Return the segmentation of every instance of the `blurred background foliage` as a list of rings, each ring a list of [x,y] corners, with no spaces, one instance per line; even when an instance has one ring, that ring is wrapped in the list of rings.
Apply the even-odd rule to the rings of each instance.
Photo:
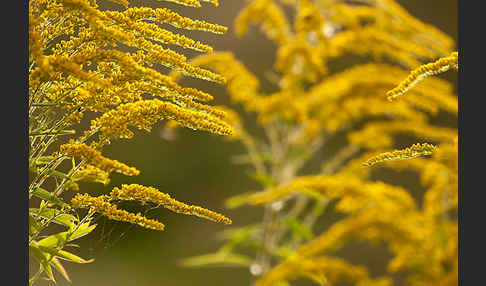
[[[227,226],[188,216],[176,215],[167,210],[150,210],[127,204],[126,210],[146,212],[149,216],[162,220],[168,226],[164,232],[150,231],[127,224],[100,218],[97,229],[90,235],[79,240],[79,255],[86,258],[96,258],[91,264],[66,264],[72,283],[61,278],[57,280],[57,285],[89,286],[106,285],[162,285],[166,286],[207,285],[249,285],[251,280],[249,270],[241,268],[184,268],[178,264],[181,259],[214,251],[221,244],[217,234]],[[246,206],[230,210],[224,208],[224,200],[237,194],[258,189],[258,184],[250,179],[249,173],[251,166],[233,163],[236,156],[245,152],[239,142],[228,142],[219,136],[187,129],[167,130],[161,121],[149,134],[138,131],[132,140],[119,140],[104,148],[104,155],[138,168],[142,173],[135,177],[112,174],[109,186],[91,183],[79,183],[83,190],[93,195],[98,195],[124,183],[135,183],[156,187],[183,202],[199,205],[222,213],[230,217],[235,225],[245,225],[262,219],[263,208]],[[235,35],[233,25],[235,17],[244,5],[244,0],[221,0],[219,8],[207,4],[197,9],[169,3],[145,0],[143,5],[155,8],[166,7],[185,16],[223,25],[230,29],[224,36],[195,31],[184,32],[187,36],[211,44],[216,51],[231,51],[251,71],[261,80],[261,90],[272,91],[275,87],[266,79],[275,59],[275,45],[262,35],[258,28],[253,27],[248,34],[240,38]],[[397,0],[400,4],[421,21],[432,25],[451,36],[458,43],[458,0]],[[379,275],[385,271],[386,262],[390,257],[385,248],[354,245],[342,250],[342,255],[356,263],[368,265],[372,274]],[[417,173],[403,171],[382,173],[380,177],[385,181],[392,181],[407,188],[419,200],[422,191]],[[186,78],[179,83],[184,86],[190,86],[212,94],[216,98],[210,105],[229,105],[229,100],[222,86],[202,80]],[[305,169],[310,171],[319,169],[321,161],[334,152],[331,145],[329,150],[320,151]],[[458,126],[456,119],[440,113],[435,120],[438,124],[454,128]],[[457,73],[449,72],[439,76],[450,81],[457,91]],[[336,218],[323,215],[318,223],[325,225]],[[115,5],[101,1],[101,7],[113,9]],[[186,51],[187,57],[197,56],[198,52]],[[51,285],[46,281],[39,281],[37,285]],[[84,118],[84,128],[89,122],[89,118]],[[142,1],[131,1],[135,7]],[[248,131],[254,131],[249,124]],[[350,56],[349,63],[355,59]]]

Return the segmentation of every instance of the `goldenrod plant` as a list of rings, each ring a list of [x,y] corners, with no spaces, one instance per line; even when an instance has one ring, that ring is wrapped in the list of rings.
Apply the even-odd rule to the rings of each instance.
[[[101,9],[96,0],[29,0],[29,96],[28,100],[29,172],[29,254],[39,262],[40,267],[30,275],[29,286],[42,277],[54,281],[53,268],[69,281],[69,277],[60,259],[80,263],[92,262],[74,254],[68,249],[77,239],[91,233],[96,226],[95,218],[100,215],[115,220],[136,224],[149,229],[164,230],[164,223],[118,208],[119,201],[138,200],[142,205],[148,203],[180,213],[197,216],[228,225],[232,220],[213,211],[179,202],[155,188],[132,184],[114,188],[109,195],[94,197],[83,191],[78,183],[84,181],[108,184],[112,171],[128,176],[137,176],[140,170],[102,155],[102,148],[115,140],[133,138],[135,129],[150,131],[155,122],[171,119],[188,128],[207,131],[221,135],[231,135],[234,129],[222,119],[225,114],[206,103],[214,97],[202,91],[180,85],[158,70],[158,66],[164,66],[188,76],[219,83],[226,82],[223,76],[189,63],[185,56],[165,47],[177,46],[206,53],[212,53],[211,46],[167,30],[164,25],[187,30],[197,30],[220,34],[226,31],[225,27],[198,19],[186,18],[166,8],[132,7],[129,0],[112,0],[117,6],[116,10]],[[180,5],[202,7],[199,0],[171,0]],[[87,129],[82,130],[82,118],[92,121]],[[211,0],[211,4],[218,5],[217,0]]]
[[[258,25],[266,36],[277,48],[276,60],[268,81],[273,83],[274,91],[261,91],[259,79],[229,52],[218,52],[193,58],[192,64],[218,73],[226,78],[227,93],[237,109],[225,106],[218,109],[226,113],[223,119],[234,127],[234,133],[226,139],[241,142],[246,149],[245,160],[254,170],[255,178],[261,185],[261,190],[248,192],[228,199],[227,206],[231,208],[246,205],[264,207],[263,219],[252,224],[235,226],[222,234],[226,242],[216,252],[184,259],[183,264],[189,266],[221,265],[246,267],[255,278],[251,285],[262,286],[278,286],[297,285],[297,280],[308,279],[319,285],[336,285],[342,282],[352,285],[395,285],[399,276],[406,277],[406,285],[457,285],[457,165],[457,128],[437,125],[432,119],[440,113],[456,118],[458,112],[457,97],[450,82],[440,78],[427,76],[458,67],[454,41],[440,30],[415,18],[393,0],[320,1],[316,0],[249,0],[236,19],[235,30],[240,36],[246,34],[253,25]],[[382,276],[371,275],[368,265],[356,264],[341,256],[339,251],[356,241],[385,246],[392,255]],[[379,171],[385,169],[394,171],[409,170],[418,174],[426,194],[418,200],[403,186],[381,179]],[[254,134],[245,128],[245,119],[253,115],[264,136]],[[309,173],[306,167],[317,158],[322,159],[320,172]],[[315,223],[324,215],[334,215],[334,219],[324,226]],[[403,135],[418,143],[410,147],[401,145]],[[171,74],[172,79],[178,79],[183,73],[176,71]],[[388,101],[405,92],[407,94],[394,101]],[[177,122],[170,122],[171,127],[182,125]],[[350,56],[360,60],[347,61]],[[333,148],[340,141],[339,149]]]

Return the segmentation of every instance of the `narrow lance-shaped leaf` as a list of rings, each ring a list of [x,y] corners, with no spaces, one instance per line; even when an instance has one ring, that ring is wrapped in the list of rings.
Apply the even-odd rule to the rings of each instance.
[[[62,244],[79,238],[91,232],[96,226],[96,224],[92,225],[89,225],[89,223],[84,223],[78,227],[78,229],[73,232],[69,231],[58,233],[47,237],[39,241],[38,240],[38,245],[46,247],[55,247]]]
[[[42,210],[35,208],[30,208],[29,210],[29,214],[44,217],[42,218],[52,219],[52,221],[59,224],[64,225],[70,228],[74,227],[76,222],[78,221],[77,218],[71,215],[64,213],[61,211],[56,209],[44,208]]]
[[[46,190],[42,188],[38,187],[34,188],[33,189],[33,190],[29,193],[48,202],[54,204],[58,205],[62,207],[69,207],[69,205],[64,202],[58,197],[52,194]]]

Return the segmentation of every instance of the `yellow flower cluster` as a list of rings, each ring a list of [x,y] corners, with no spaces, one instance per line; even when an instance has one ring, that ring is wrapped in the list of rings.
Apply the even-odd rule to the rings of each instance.
[[[393,144],[395,136],[400,134],[413,136],[422,140],[443,142],[446,141],[450,141],[453,137],[457,135],[457,131],[451,128],[433,126],[424,122],[419,123],[412,121],[404,121],[400,122],[374,122],[366,124],[362,129],[348,133],[348,140],[353,144],[371,149],[383,149],[390,148]]]
[[[416,267],[428,269],[427,274],[413,273],[410,278],[410,283],[417,284],[433,281],[441,281],[445,275],[450,283],[456,271],[441,267],[445,263],[454,262],[457,251],[457,239],[454,235],[457,231],[457,224],[452,221],[445,221],[438,214],[442,212],[431,214],[425,209],[421,211],[406,190],[381,183],[360,183],[351,176],[340,175],[341,184],[331,182],[338,180],[339,176],[328,176],[301,178],[282,187],[276,188],[281,193],[273,197],[268,193],[260,196],[262,204],[266,198],[273,202],[292,189],[301,190],[305,193],[304,188],[316,190],[328,198],[339,198],[337,209],[348,214],[345,218],[337,222],[319,236],[297,248],[289,258],[273,268],[257,281],[255,285],[272,285],[273,281],[292,280],[305,275],[299,270],[307,264],[317,270],[330,271],[325,277],[330,280],[341,271],[336,270],[332,271],[328,268],[333,266],[313,264],[320,259],[332,254],[348,241],[354,238],[376,241],[386,240],[389,244],[390,250],[395,256],[388,265],[390,271],[395,272]],[[360,283],[366,281],[366,277],[359,277]],[[438,246],[443,245],[442,241],[447,241],[447,247]],[[402,220],[396,220],[397,216],[407,218]],[[433,205],[441,205],[436,201]]]
[[[191,60],[191,64],[198,66],[204,66],[216,71],[222,75],[227,80],[225,85],[229,92],[232,102],[241,104],[249,111],[254,111],[260,108],[260,97],[258,93],[259,86],[260,84],[256,76],[249,72],[243,64],[239,61],[229,52],[217,52],[210,55],[199,56]],[[175,80],[177,80],[181,74],[175,72],[170,75]]]
[[[242,10],[236,20],[236,30],[239,35],[245,34],[250,24],[262,23],[262,30],[266,33],[268,38],[274,41],[280,46],[292,44],[296,41],[306,41],[315,47],[314,53],[325,61],[331,58],[341,57],[346,53],[354,53],[360,55],[369,54],[378,60],[384,57],[388,57],[408,67],[412,67],[418,63],[417,58],[430,59],[449,53],[454,45],[453,41],[446,35],[432,26],[424,24],[416,19],[393,0],[380,0],[366,1],[361,5],[351,5],[337,1],[289,1],[285,3],[296,10],[296,18],[293,30],[279,4],[274,0],[252,0],[249,5]]]
[[[139,213],[135,214],[127,211],[118,209],[117,206],[112,204],[107,201],[107,196],[92,197],[87,194],[76,194],[74,198],[71,201],[71,205],[76,208],[89,208],[93,211],[101,214],[105,216],[110,219],[120,221],[126,222],[139,225],[145,228],[156,230],[164,231],[164,224],[155,220],[149,219],[143,216]]]
[[[88,164],[78,170],[73,176],[72,179],[76,181],[84,181],[101,183],[105,185],[107,185],[110,181],[109,176],[109,172],[107,172],[99,168],[89,164]]]
[[[156,99],[147,100],[124,104],[117,107],[117,108],[105,113],[100,117],[92,121],[91,130],[99,130],[106,138],[132,138],[134,134],[128,127],[133,126],[139,129],[149,131],[156,122],[163,119],[169,119],[177,121],[181,125],[193,129],[205,130],[222,135],[228,135],[232,133],[232,128],[225,122],[213,115],[185,109],[174,104]]]
[[[310,189],[314,190],[331,199],[346,196],[350,196],[352,200],[342,201],[338,208],[349,210],[356,208],[363,207],[368,199],[378,199],[381,195],[382,197],[395,200],[402,205],[413,209],[415,206],[413,201],[409,194],[403,189],[399,187],[384,184],[380,182],[374,183],[367,182],[357,178],[349,174],[301,176],[281,186],[252,195],[249,199],[250,204],[257,204],[270,203],[279,200],[296,192],[305,192]]]
[[[225,27],[220,25],[208,23],[204,21],[196,20],[182,16],[177,13],[165,8],[160,8],[154,9],[143,7],[134,7],[126,10],[122,13],[133,20],[141,21],[144,20],[154,20],[160,23],[166,23],[178,28],[181,28],[189,30],[194,30],[205,31],[214,33],[219,34],[225,33],[228,29]]]
[[[406,98],[405,102],[395,104],[392,108],[379,94],[396,85],[408,73],[400,68],[382,64],[373,63],[356,66],[330,76],[313,86],[307,91],[293,88],[293,92],[286,91],[278,92],[269,95],[263,94],[259,91],[259,83],[253,74],[249,71],[229,53],[216,53],[212,55],[196,58],[192,63],[210,68],[224,75],[227,79],[227,87],[228,93],[234,103],[241,103],[247,111],[257,112],[261,123],[270,122],[275,116],[282,116],[288,120],[295,120],[305,124],[306,139],[310,139],[326,129],[333,131],[348,127],[357,122],[371,116],[384,116],[396,118],[422,125],[427,121],[423,110],[436,114],[440,109],[453,113],[457,113],[457,99],[452,93],[452,88],[450,84],[442,80],[432,78],[425,80],[422,89],[415,90]],[[173,78],[177,78],[178,74],[172,74]],[[296,78],[290,73],[290,78]]]
[[[328,256],[321,256],[310,259],[304,259],[296,255],[289,261],[279,265],[274,268],[265,276],[254,284],[256,286],[274,285],[280,281],[287,281],[296,280],[299,278],[307,278],[319,285],[334,285],[346,281],[353,282],[360,286],[393,286],[391,278],[381,277],[372,279],[369,273],[365,267],[351,264],[340,258]]]
[[[391,101],[408,91],[412,87],[422,80],[424,78],[433,75],[439,74],[447,71],[453,68],[458,70],[458,52],[453,52],[450,56],[441,58],[434,62],[422,65],[419,67],[411,71],[409,76],[404,80],[395,88],[387,92],[388,99]]]
[[[120,23],[120,26],[124,29],[128,29],[134,32],[136,35],[144,37],[160,43],[177,45],[182,47],[191,49],[202,52],[212,52],[212,47],[202,44],[191,39],[185,36],[173,33],[167,30],[160,28],[157,24],[148,23],[140,21],[134,22],[127,16],[123,13],[111,11],[106,12],[106,14],[109,18],[118,23]]]
[[[68,233],[75,240],[77,233],[87,234],[95,228],[91,217],[95,211],[111,219],[137,224],[150,229],[163,230],[165,225],[155,220],[119,209],[111,201],[111,196],[94,197],[77,194],[68,205],[62,196],[67,190],[79,191],[81,181],[109,184],[111,171],[131,176],[140,174],[137,169],[103,156],[101,152],[102,147],[119,138],[130,138],[134,135],[130,128],[149,130],[159,120],[173,120],[181,126],[226,135],[232,134],[233,129],[224,119],[226,115],[222,110],[214,108],[207,103],[213,96],[197,89],[180,85],[159,70],[160,65],[183,75],[221,84],[225,83],[225,77],[204,68],[191,64],[186,56],[172,48],[212,54],[213,49],[209,44],[198,41],[180,33],[179,29],[203,31],[218,34],[225,33],[228,28],[199,19],[187,18],[167,8],[150,8],[137,5],[128,0],[110,0],[114,6],[105,1],[85,0],[29,0],[28,28],[29,54],[28,58],[29,92],[28,104],[29,166],[32,174],[29,187],[29,198],[41,199],[40,207],[31,209],[29,224],[29,246],[36,248],[31,255],[41,263],[41,268],[29,281],[30,286],[45,273],[48,279],[54,281],[52,267],[56,268],[69,281],[68,275],[56,256],[75,262],[88,262],[62,249],[68,241],[58,241]],[[227,224],[231,222],[228,218],[200,207],[185,205],[170,198],[157,196],[153,191],[151,199],[165,200],[167,207],[175,211],[196,215]],[[90,212],[77,220],[47,219],[33,213],[59,214],[59,218],[72,217],[73,208],[90,208]],[[209,2],[218,7],[218,0],[165,0],[185,6],[201,7],[201,2]],[[51,245],[42,249],[36,247],[43,242],[49,241],[56,237],[56,255],[52,254]],[[69,227],[68,232],[54,233],[49,226],[54,222]],[[85,116],[92,120],[89,130],[79,130],[85,126],[79,125]],[[125,186],[117,191],[123,197]],[[62,140],[60,136],[69,136],[70,141]],[[39,241],[39,236],[52,235]],[[136,197],[145,202],[145,197]]]
[[[124,185],[120,188],[114,188],[110,194],[110,199],[113,200],[117,199],[124,200],[137,200],[144,204],[148,202],[160,205],[172,211],[189,215],[193,215],[220,223],[231,224],[231,220],[225,216],[198,206],[184,204],[172,198],[167,194],[163,193],[152,187],[147,187],[136,184]]]
[[[105,112],[108,108],[117,106],[122,103],[141,101],[141,94],[148,93],[177,103],[181,108],[203,113],[214,112],[210,107],[193,101],[193,99],[204,101],[212,100],[212,96],[196,89],[182,87],[152,68],[154,64],[161,64],[187,75],[220,83],[226,82],[223,77],[186,62],[186,57],[171,50],[162,48],[162,44],[172,44],[205,52],[211,52],[212,48],[199,42],[159,27],[156,23],[167,23],[178,28],[207,31],[215,33],[225,33],[226,27],[184,17],[168,9],[152,9],[144,7],[129,8],[122,11],[99,10],[98,5],[86,0],[60,0],[51,3],[43,1],[34,1],[29,4],[29,15],[31,19],[29,29],[33,43],[31,57],[32,69],[29,73],[30,90],[37,90],[32,96],[32,102],[58,105],[70,114],[69,123],[79,122],[85,110]],[[116,48],[121,44],[135,48],[134,53],[122,52]],[[181,1],[181,3],[199,6],[199,1]],[[54,41],[60,34],[69,36],[67,40]],[[127,2],[123,1],[119,3],[126,7]],[[34,52],[33,46],[39,48]],[[216,5],[218,1],[210,1]]]
[[[167,194],[162,193],[155,188],[142,186],[137,184],[124,185],[120,188],[115,187],[109,195],[102,195],[97,197],[93,197],[87,194],[76,194],[71,201],[71,205],[76,208],[89,208],[94,212],[100,213],[110,219],[127,222],[139,225],[146,228],[158,230],[164,230],[164,224],[155,220],[146,218],[139,213],[137,214],[118,209],[112,202],[119,200],[135,200],[139,201],[143,204],[150,202],[164,207],[177,213],[182,213],[188,215],[193,215],[207,219],[216,222],[226,224],[231,224],[231,220],[225,216],[198,206],[184,204],[172,198]]]
[[[197,0],[161,0],[164,1],[171,2],[179,4],[186,6],[197,7],[201,7],[201,5],[200,1]],[[219,5],[218,0],[201,0],[201,1],[210,2],[214,5],[217,6]]]
[[[252,0],[250,4],[240,12],[235,21],[235,25],[236,33],[241,36],[247,33],[249,24],[263,22],[263,30],[267,35],[271,39],[280,45],[286,44],[291,36],[290,27],[284,13],[280,7],[276,5],[273,0]]]
[[[102,156],[101,152],[85,144],[81,144],[73,142],[69,142],[71,143],[64,144],[60,146],[60,153],[70,157],[76,157],[88,162],[90,164],[108,173],[110,173],[114,171],[129,176],[137,176],[140,172],[136,168],[128,166],[115,160],[110,159]]]
[[[421,156],[430,155],[436,150],[436,146],[426,143],[421,144],[417,143],[412,145],[412,146],[402,150],[396,150],[389,152],[382,153],[374,157],[369,159],[362,164],[366,166],[371,166],[378,163],[385,161],[394,160],[400,160],[419,157]]]
[[[435,77],[420,78],[421,84],[400,101],[390,104],[383,95],[398,85],[409,75],[409,69],[442,57],[450,58],[449,68],[454,68],[454,41],[441,31],[414,18],[394,0],[332,1],[304,0],[250,0],[234,22],[237,34],[242,35],[248,32],[251,25],[258,24],[268,39],[275,43],[277,49],[273,71],[266,71],[262,82],[230,53],[219,52],[194,58],[190,64],[212,70],[226,78],[226,89],[232,103],[241,104],[245,112],[256,114],[258,137],[244,129],[244,116],[234,113],[237,109],[225,108],[227,115],[222,117],[235,127],[234,137],[246,147],[246,154],[238,157],[239,163],[251,163],[255,170],[255,178],[262,185],[263,191],[245,193],[229,199],[229,205],[260,205],[265,209],[262,221],[242,228],[224,237],[228,240],[217,253],[237,254],[235,247],[246,246],[257,251],[249,272],[258,277],[253,285],[285,285],[294,280],[304,278],[324,285],[350,282],[354,285],[393,285],[392,275],[398,272],[407,273],[407,285],[454,285],[457,274],[457,218],[454,212],[457,208],[457,147],[452,140],[458,136],[455,128],[434,125],[430,117],[445,111],[448,116],[457,116],[458,109],[457,98],[451,83]],[[385,277],[371,279],[365,268],[337,259],[338,251],[354,240],[385,244],[392,255]],[[409,191],[397,184],[381,182],[378,177],[382,168],[398,171],[409,169],[419,174],[421,184],[425,191],[422,203],[418,202]],[[339,216],[334,223],[314,235],[315,222],[325,211]],[[426,144],[416,144],[406,149],[387,153],[399,143],[402,135]],[[311,166],[318,159],[323,159],[321,174],[305,175],[303,166]],[[350,53],[360,58],[357,65],[348,59]],[[221,263],[234,264],[231,259],[217,256]],[[171,76],[175,80],[183,73],[175,72]],[[366,166],[378,163],[375,168],[363,168],[363,161]],[[198,264],[204,264],[204,257],[200,257]],[[429,70],[441,69],[438,64]]]

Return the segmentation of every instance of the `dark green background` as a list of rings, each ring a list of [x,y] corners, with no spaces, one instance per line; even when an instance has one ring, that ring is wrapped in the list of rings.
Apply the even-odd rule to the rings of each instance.
[[[92,264],[63,263],[74,281],[70,284],[57,274],[57,285],[89,286],[108,285],[126,286],[144,285],[184,286],[195,285],[223,285],[248,286],[251,280],[249,272],[241,268],[184,268],[177,265],[180,259],[213,251],[220,245],[216,234],[227,227],[194,217],[176,214],[166,210],[150,211],[150,216],[160,220],[167,226],[164,232],[151,231],[101,219],[96,231],[91,235],[80,240],[81,249],[74,249],[73,253],[79,253],[85,258],[96,258]],[[107,156],[137,167],[142,173],[136,177],[113,176],[110,185],[106,187],[95,184],[82,184],[82,191],[97,194],[109,192],[112,187],[127,183],[135,183],[156,187],[181,201],[206,207],[223,213],[232,218],[236,227],[261,219],[261,208],[244,207],[234,210],[223,209],[225,198],[257,188],[257,184],[247,177],[251,166],[232,164],[232,156],[244,153],[239,143],[228,143],[221,137],[199,131],[177,130],[177,139],[169,141],[163,138],[163,124],[157,124],[151,133],[137,132],[135,139],[114,142],[103,151]],[[275,55],[275,46],[263,37],[258,28],[253,28],[247,36],[239,38],[233,32],[233,20],[244,4],[244,0],[220,0],[220,7],[214,7],[206,2],[200,9],[179,6],[167,2],[147,1],[132,1],[135,5],[143,2],[152,7],[167,7],[194,19],[202,19],[230,27],[226,35],[216,35],[203,32],[180,32],[204,43],[210,43],[215,49],[231,51],[256,75],[263,79],[266,70],[271,69]],[[413,15],[447,33],[457,41],[458,29],[457,0],[421,0],[405,1],[398,1]],[[378,272],[384,267],[387,256],[383,249],[367,250],[363,248],[362,252],[351,251],[358,262],[369,265]],[[229,104],[223,88],[215,84],[199,80],[185,79],[182,84],[206,91],[215,96],[214,104]],[[445,75],[456,85],[458,80],[454,73]],[[189,57],[198,53],[185,52]],[[44,280],[37,285],[49,285]],[[263,83],[263,89],[272,88]],[[321,152],[319,156],[329,156]],[[411,179],[407,176],[404,181]]]

